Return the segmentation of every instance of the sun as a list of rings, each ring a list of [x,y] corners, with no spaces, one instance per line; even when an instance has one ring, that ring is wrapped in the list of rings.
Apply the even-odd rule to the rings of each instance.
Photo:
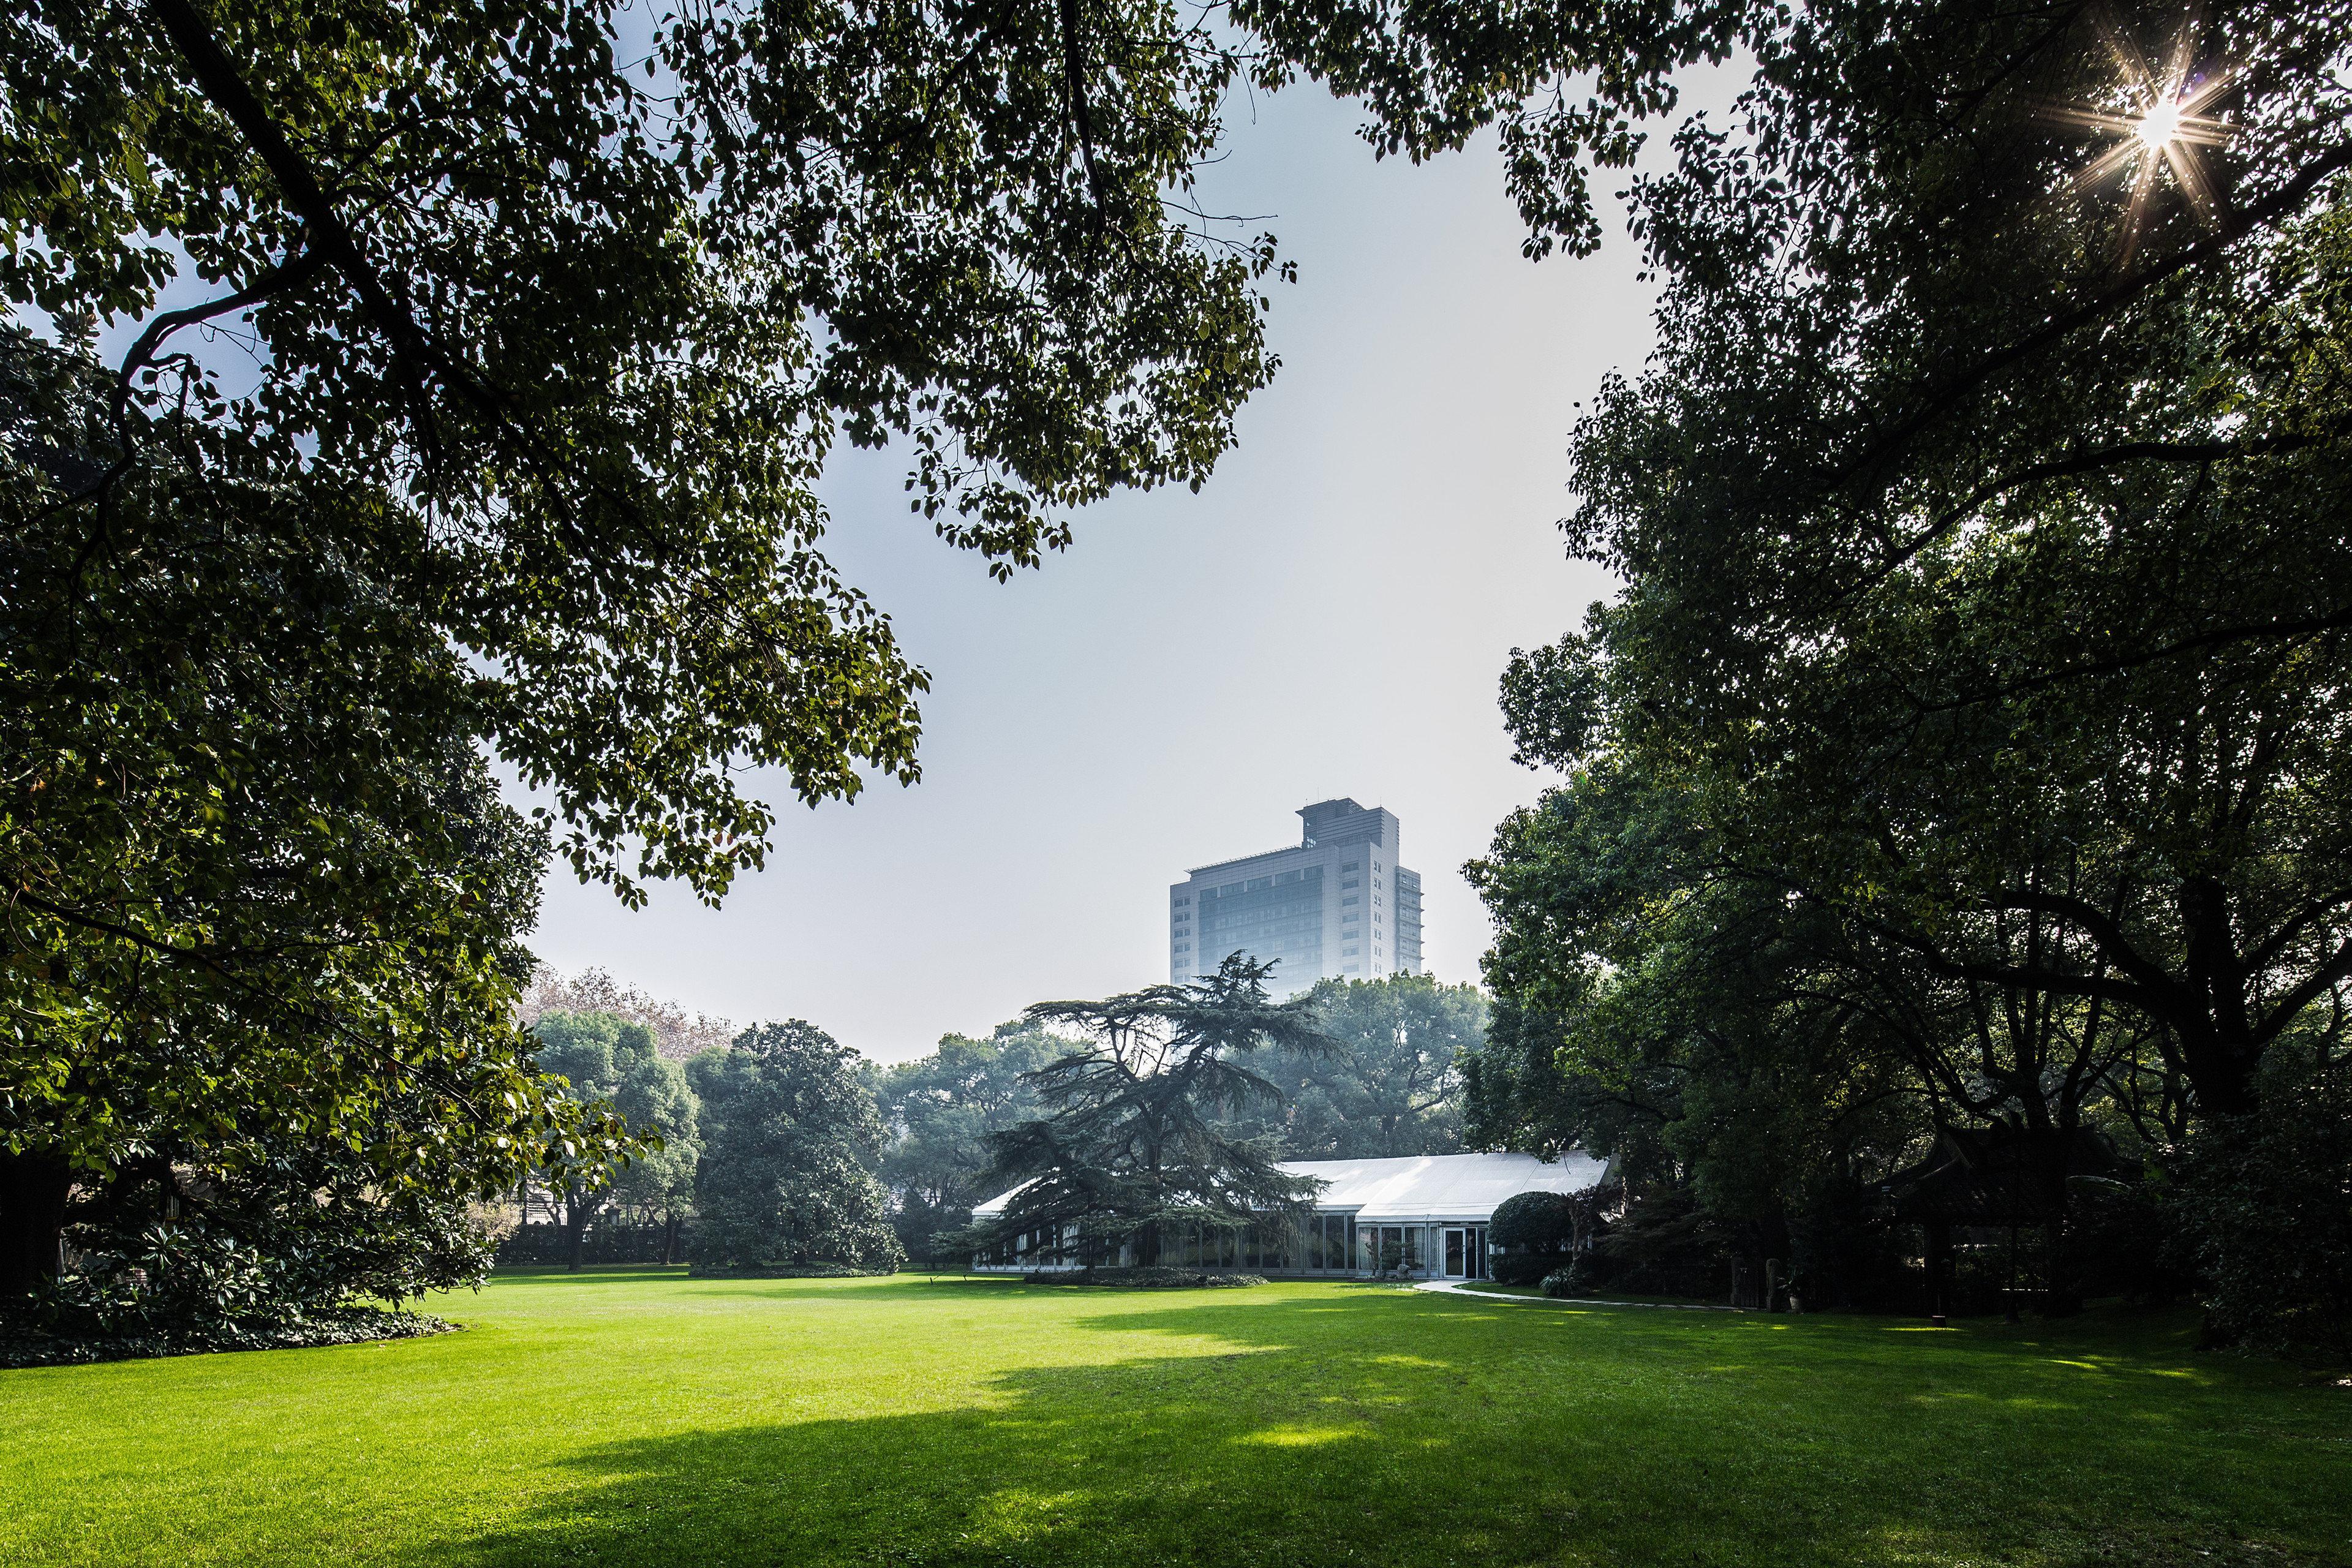
[[[2179,137],[2183,118],[2178,100],[2165,100],[2158,102],[2142,114],[2134,129],[2134,134],[2143,146],[2152,151],[2161,151]]]
[[[2080,194],[2121,183],[2128,191],[2118,237],[2126,257],[2148,224],[2158,193],[2168,184],[2179,193],[2198,220],[2210,226],[2218,218],[2219,193],[2209,153],[2236,133],[2236,127],[2212,111],[2232,81],[2229,70],[2197,68],[2193,36],[2185,28],[2164,60],[2154,65],[2118,32],[2103,28],[2117,76],[2115,96],[2105,103],[2057,105],[2047,116],[2110,143],[2074,176],[2071,186]]]

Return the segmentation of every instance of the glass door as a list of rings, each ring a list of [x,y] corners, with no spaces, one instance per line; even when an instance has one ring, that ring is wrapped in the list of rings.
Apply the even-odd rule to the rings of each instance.
[[[1446,1279],[1465,1279],[1469,1261],[1467,1238],[1465,1227],[1445,1227],[1444,1238],[1444,1274]]]

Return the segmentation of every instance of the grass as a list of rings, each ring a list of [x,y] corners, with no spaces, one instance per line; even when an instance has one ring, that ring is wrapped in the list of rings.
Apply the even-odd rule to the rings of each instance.
[[[2022,1328],[1527,1305],[1335,1283],[1282,1283],[1245,1290],[1128,1292],[957,1279],[687,1281],[673,1271],[509,1276],[444,1307],[467,1331],[402,1343],[0,1373],[0,1555],[5,1564],[2352,1564],[2352,1393],[2273,1363],[2193,1354],[2182,1318],[2092,1318]]]

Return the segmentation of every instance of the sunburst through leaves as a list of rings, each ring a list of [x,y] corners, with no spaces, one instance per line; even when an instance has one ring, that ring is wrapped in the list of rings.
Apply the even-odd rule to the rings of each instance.
[[[2226,68],[2199,69],[2196,61],[2194,20],[2181,28],[2162,62],[2154,65],[2134,42],[2111,26],[2103,31],[2120,79],[2116,98],[2105,104],[2064,104],[2053,110],[2052,118],[2111,142],[2073,178],[2072,188],[2081,194],[2121,181],[2128,191],[2120,230],[2121,246],[2127,254],[2146,228],[2158,198],[2168,184],[2178,190],[2200,222],[2210,226],[2217,220],[2222,192],[2210,157],[2235,132],[2235,127],[2213,110],[2232,82]]]

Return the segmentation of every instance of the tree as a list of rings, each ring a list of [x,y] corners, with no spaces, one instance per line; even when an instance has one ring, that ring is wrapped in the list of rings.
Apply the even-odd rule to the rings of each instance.
[[[2253,5],[2178,35],[2071,11],[1983,20],[1965,6],[1826,7],[1764,39],[1743,136],[1686,131],[1676,171],[1643,187],[1636,227],[1667,279],[1661,353],[1640,380],[1614,382],[1577,430],[1574,548],[1626,574],[1630,590],[1548,665],[1584,696],[1549,749],[1575,760],[1621,745],[1687,772],[1726,832],[1815,895],[1849,902],[1945,978],[2123,1006],[2150,1020],[2174,1068],[2213,1114],[2251,1110],[2263,1053],[2352,975],[2352,882],[2344,875],[2345,604],[2338,518],[2346,476],[2339,296],[2348,251],[2336,59],[2348,34],[2336,14]],[[2131,138],[2130,111],[2170,93],[2221,114],[2156,151]],[[2000,957],[1972,949],[1985,920],[2037,921],[2063,940]]]
[[[1916,4],[1673,9],[1667,37],[1718,20],[1755,56],[1753,85],[1729,126],[1686,121],[1670,170],[1633,184],[1633,231],[1662,282],[1659,349],[1637,376],[1612,379],[1574,431],[1571,550],[1616,572],[1627,589],[1558,647],[1516,657],[1505,688],[1525,755],[1580,773],[1624,767],[1682,796],[1719,864],[1815,912],[1833,988],[1955,1119],[2016,1118],[2018,1137],[2060,1149],[2068,1119],[2105,1106],[2174,1140],[2232,1139],[2259,1119],[2271,1050],[2336,1030],[2352,967],[2345,680],[2352,618],[2340,524],[2347,470],[2343,303],[2352,214],[2341,70],[2352,33],[2341,8],[2249,5],[2210,16]],[[1321,46],[1368,83],[1391,143],[1415,151],[1463,122],[1529,114],[1576,26],[1507,11],[1474,30],[1446,13],[1385,19],[1350,43],[1342,13],[1314,7]],[[1584,1032],[1580,1015],[1530,993],[1511,1008],[1534,1047],[1492,1081],[1517,1091],[1539,1080],[1540,1035]],[[1532,156],[1512,169],[1575,204],[1582,184]],[[1541,942],[1549,915],[1530,900],[1525,938]],[[1521,204],[1548,244],[1542,191]]]
[[[880,1174],[895,1198],[894,1224],[909,1254],[929,1256],[934,1236],[968,1226],[972,1204],[992,1194],[979,1185],[992,1163],[988,1135],[1035,1117],[1042,1106],[1027,1075],[1067,1053],[1071,1042],[1024,1019],[1001,1025],[988,1039],[945,1035],[932,1055],[888,1068],[877,1098],[887,1137]]]
[[[697,1100],[681,1067],[658,1055],[658,1039],[651,1027],[603,1012],[548,1012],[531,1026],[539,1070],[562,1079],[569,1099],[616,1116],[637,1142],[626,1154],[599,1166],[557,1166],[568,1266],[575,1271],[582,1266],[585,1234],[610,1203],[652,1217],[664,1228],[664,1262],[673,1257],[679,1224],[690,1205],[700,1150]]]
[[[770,811],[738,787],[744,763],[774,765],[805,800],[856,795],[866,771],[911,780],[922,674],[901,655],[887,618],[824,561],[814,479],[835,441],[908,441],[916,504],[942,537],[1006,572],[1068,538],[1058,514],[1119,487],[1199,480],[1229,439],[1232,411],[1272,370],[1258,331],[1267,245],[1191,227],[1180,193],[1212,142],[1230,57],[1158,7],[1087,14],[1098,34],[1055,26],[1056,14],[843,8],[786,18],[697,7],[653,27],[644,89],[616,48],[616,5],[296,9],[211,16],[183,0],[48,0],[0,19],[0,83],[11,137],[0,269],[11,319],[0,334],[0,754],[14,783],[0,826],[0,999],[18,1024],[0,1050],[0,1296],[48,1280],[72,1206],[223,1129],[340,1140],[381,1155],[384,1181],[509,1186],[557,1112],[530,1086],[509,1005],[527,969],[495,839],[523,826],[449,802],[487,789],[484,748],[555,803],[537,822],[576,870],[639,900],[643,878],[676,876],[709,900],[765,858]],[[203,325],[251,343],[233,366],[195,341]]]
[[[519,939],[535,907],[543,852],[539,837],[500,805],[480,760],[456,751],[422,766],[370,767],[369,753],[398,718],[346,711],[348,754],[278,745],[230,700],[202,746],[156,742],[141,750],[12,751],[30,792],[71,796],[84,832],[37,893],[20,884],[3,915],[16,961],[0,969],[0,989],[13,1016],[0,1132],[0,1300],[43,1291],[87,1330],[218,1343],[231,1317],[257,1332],[364,1297],[397,1300],[478,1279],[488,1259],[467,1206],[512,1190],[546,1139],[561,1144],[557,1173],[625,1147],[616,1124],[548,1094],[506,1009],[527,965]],[[224,692],[263,690],[289,702],[341,700],[334,650],[298,651],[311,621],[298,594],[286,611],[285,664],[268,668],[186,651],[178,700],[202,708]],[[200,828],[173,836],[155,825],[193,802]],[[134,665],[153,648],[129,637],[107,652]],[[117,713],[140,707],[129,682],[113,695]],[[8,709],[0,726],[21,742],[25,714]],[[247,788],[224,788],[248,758]],[[79,1258],[61,1279],[61,1248]]]
[[[1274,1139],[1286,1159],[1359,1158],[1456,1152],[1462,1148],[1457,1059],[1481,1038],[1486,1023],[1486,1002],[1475,985],[1443,985],[1426,975],[1400,974],[1370,981],[1323,980],[1308,994],[1329,1047],[1305,1052],[1266,1052],[1258,1071],[1282,1089],[1286,1100],[1270,1114],[1255,1105],[1234,1113],[1234,1125]]]
[[[657,1055],[634,1062],[616,1086],[613,1102],[625,1127],[637,1135],[652,1133],[658,1145],[644,1144],[632,1152],[613,1180],[614,1201],[641,1223],[659,1226],[663,1239],[661,1263],[677,1261],[681,1227],[691,1211],[702,1151],[698,1104],[680,1063]]]
[[[698,1013],[689,1015],[681,1005],[655,998],[636,984],[624,984],[604,969],[592,966],[568,977],[542,963],[535,972],[518,1010],[526,1025],[551,1012],[603,1013],[653,1029],[662,1057],[682,1062],[705,1050],[728,1046],[739,1031],[725,1019]]]
[[[698,1057],[697,1088],[709,1085],[716,1114],[697,1182],[698,1261],[740,1268],[836,1263],[887,1273],[905,1260],[889,1224],[888,1196],[875,1174],[884,1137],[873,1097],[859,1080],[856,1055],[810,1024],[796,1020],[747,1028],[726,1052]]]
[[[1702,819],[1691,795],[1656,785],[1627,764],[1587,768],[1505,824],[1491,855],[1469,868],[1497,919],[1489,980],[1521,1005],[1509,1034],[1497,1034],[1473,1064],[1473,1125],[1490,1135],[1536,1122],[1544,1139],[1607,1152],[1636,1180],[1686,1183],[1705,1213],[1741,1241],[1752,1267],[1780,1258],[1809,1276],[1808,1298],[1834,1300],[1853,1295],[1872,1194],[1928,1153],[1931,1139],[1963,1131],[1997,1156],[1998,1180],[1980,1180],[1965,1202],[1979,1224],[2041,1228],[2047,1301],[2070,1300],[2075,1184],[2122,1171],[2106,1133],[2130,1120],[2136,1076],[2157,1054],[2145,1021],[2088,1001],[1950,978],[1846,907],[1803,895],[1769,866],[1747,865]],[[1952,926],[1949,940],[1990,959],[2027,952],[2051,969],[2071,960],[2093,971],[2095,952],[2038,922],[1983,917]],[[1524,1050],[1527,1018],[1550,1020]]]
[[[1307,997],[1271,1003],[1264,983],[1273,968],[1238,953],[1227,956],[1214,975],[1090,1002],[1042,1002],[1026,1010],[1031,1022],[1074,1030],[1091,1043],[1027,1074],[1047,1114],[991,1136],[995,1159],[986,1181],[998,1191],[1017,1187],[1002,1213],[958,1238],[957,1246],[981,1251],[1039,1231],[1047,1237],[1043,1256],[1063,1256],[1073,1247],[1091,1263],[1131,1247],[1140,1266],[1157,1267],[1170,1228],[1195,1225],[1232,1230],[1297,1209],[1313,1196],[1314,1184],[1284,1173],[1268,1142],[1233,1135],[1216,1119],[1221,1109],[1280,1103],[1281,1089],[1243,1061],[1270,1048],[1311,1055],[1330,1049]]]
[[[771,16],[695,7],[654,23],[642,89],[617,51],[612,5],[493,14],[457,2],[362,20],[326,2],[268,18],[208,17],[182,0],[55,0],[8,19],[6,91],[26,139],[4,280],[13,307],[42,311],[62,353],[102,376],[115,407],[93,471],[48,477],[44,499],[94,561],[139,547],[144,529],[112,508],[133,468],[157,462],[196,472],[220,458],[147,428],[160,420],[232,445],[257,477],[357,487],[383,503],[318,520],[359,557],[397,542],[410,557],[383,584],[421,624],[467,653],[466,714],[526,778],[553,790],[574,868],[630,889],[620,850],[637,838],[636,875],[679,876],[708,897],[763,857],[768,815],[733,783],[736,758],[780,766],[806,799],[856,793],[859,764],[911,778],[919,673],[903,660],[886,621],[823,560],[812,478],[835,439],[911,438],[916,505],[945,538],[1005,568],[1067,538],[1050,513],[1123,486],[1199,480],[1229,439],[1232,411],[1268,374],[1253,287],[1271,252],[1194,231],[1166,198],[1212,147],[1231,56],[1155,5],[1095,15],[1096,36],[1062,38],[1052,11],[966,18],[903,6]],[[257,392],[234,398],[176,335],[203,321],[232,321],[258,340]],[[118,363],[94,358],[100,316],[145,328]],[[218,290],[209,300],[166,311],[163,287],[182,276]],[[652,728],[666,745],[633,753],[630,738]]]

